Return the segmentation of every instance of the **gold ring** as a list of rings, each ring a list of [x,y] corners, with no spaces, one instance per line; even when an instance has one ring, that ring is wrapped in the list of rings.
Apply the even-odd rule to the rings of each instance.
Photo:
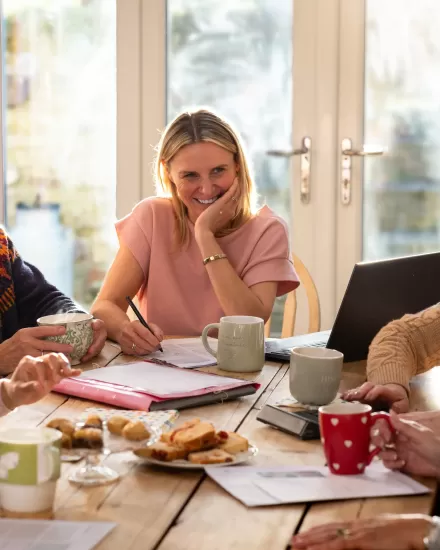
[[[338,528],[336,531],[336,533],[337,537],[346,538],[352,535],[349,529],[345,528]]]

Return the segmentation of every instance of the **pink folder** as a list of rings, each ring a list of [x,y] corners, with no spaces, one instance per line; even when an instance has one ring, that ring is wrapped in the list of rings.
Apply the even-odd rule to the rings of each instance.
[[[122,385],[85,378],[68,378],[63,380],[54,388],[56,392],[129,409],[140,410],[152,410],[179,409],[207,404],[212,404],[255,393],[261,384],[244,380],[238,380],[230,385],[215,387],[178,394],[168,395],[154,395]]]

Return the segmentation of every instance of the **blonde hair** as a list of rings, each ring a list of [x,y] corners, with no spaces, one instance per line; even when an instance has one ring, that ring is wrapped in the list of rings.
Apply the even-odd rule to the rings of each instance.
[[[180,149],[188,145],[203,142],[213,143],[232,153],[239,168],[237,175],[239,182],[240,196],[237,203],[237,213],[227,226],[217,233],[217,237],[225,236],[235,230],[251,218],[256,210],[256,192],[242,145],[237,134],[227,122],[211,111],[203,109],[192,112],[185,112],[177,116],[164,130],[157,148],[157,156],[155,164],[155,175],[157,195],[170,198],[175,212],[177,238],[180,245],[184,245],[188,241],[187,208],[178,196],[176,186],[170,179],[168,174],[170,162]]]

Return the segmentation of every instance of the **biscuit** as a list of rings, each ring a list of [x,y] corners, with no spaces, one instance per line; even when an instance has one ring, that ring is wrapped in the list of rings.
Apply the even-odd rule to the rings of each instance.
[[[80,429],[76,429],[72,437],[72,444],[73,448],[101,449],[103,446],[102,430],[95,428],[82,428]]]
[[[127,439],[133,441],[142,441],[150,438],[150,433],[143,423],[144,422],[138,421],[131,421],[126,424],[122,430],[122,436]]]
[[[93,428],[102,429],[102,424],[103,426],[102,419],[96,414],[90,414],[85,421],[84,426],[84,428]]]
[[[107,422],[107,427],[110,433],[117,435],[122,435],[122,431],[123,429],[130,421],[129,419],[120,415],[115,415],[111,417],[110,417]]]
[[[69,435],[65,433],[62,433],[61,443],[61,447],[65,449],[71,449],[72,447],[72,437]]]
[[[188,453],[183,449],[175,447],[161,441],[159,441],[147,447],[145,447],[135,450],[134,452],[137,456],[147,458],[151,458],[162,461],[167,462],[180,459],[185,459]]]
[[[234,462],[234,457],[230,454],[221,449],[210,449],[212,450],[190,453],[188,457],[189,462],[196,464],[214,464],[227,463]]]
[[[75,427],[73,423],[69,420],[64,418],[54,418],[47,423],[45,427],[56,429],[64,434],[71,436],[75,432]]]
[[[234,432],[220,432],[216,435],[227,434],[227,438],[222,437],[221,440],[222,442],[217,447],[231,454],[236,454],[242,452],[247,451],[249,447],[249,443],[247,439],[240,435]]]
[[[190,452],[193,451],[197,451],[209,448],[215,446],[217,442],[216,432],[214,427],[211,423],[205,422],[199,422],[187,428],[178,430],[175,434],[170,437],[173,445],[183,448]]]

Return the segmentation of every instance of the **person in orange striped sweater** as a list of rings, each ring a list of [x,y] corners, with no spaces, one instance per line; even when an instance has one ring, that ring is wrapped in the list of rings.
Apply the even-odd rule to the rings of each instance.
[[[427,371],[433,367],[440,364],[440,303],[417,314],[406,315],[399,319],[391,322],[379,331],[370,346],[366,369],[367,381],[361,386],[345,393],[342,397],[350,401],[356,400],[371,403],[379,401],[386,402],[394,412],[402,413],[409,410],[409,403],[410,381],[412,377]]]

